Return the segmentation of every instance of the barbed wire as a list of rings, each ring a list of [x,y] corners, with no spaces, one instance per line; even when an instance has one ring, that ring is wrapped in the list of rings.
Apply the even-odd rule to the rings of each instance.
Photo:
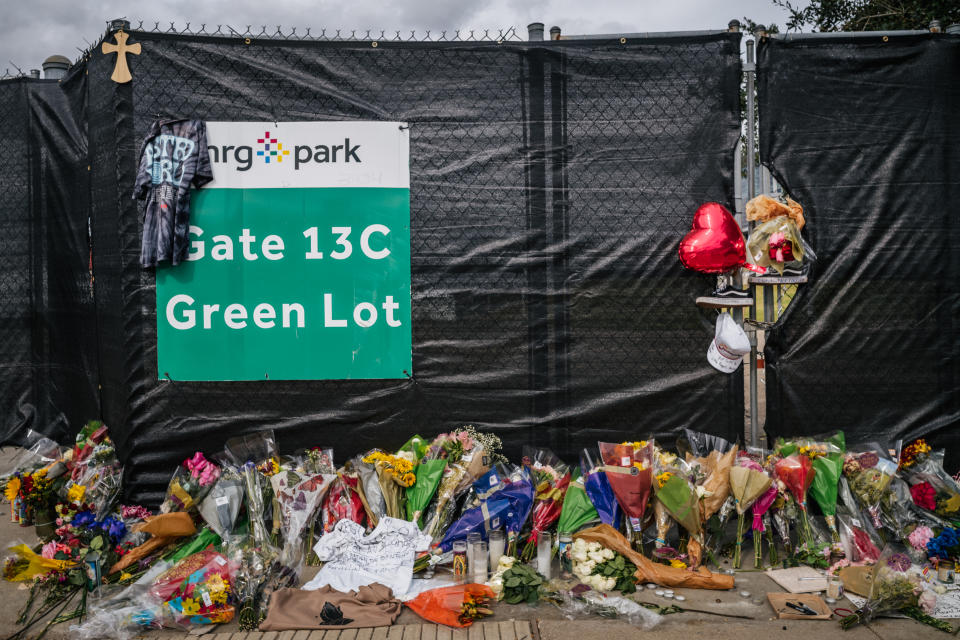
[[[298,27],[292,27],[285,31],[281,24],[273,28],[263,24],[258,29],[252,25],[247,25],[242,32],[227,24],[217,24],[215,30],[209,30],[206,23],[201,23],[199,28],[192,28],[190,21],[179,29],[173,21],[166,27],[156,20],[151,28],[148,21],[140,20],[135,27],[131,21],[130,30],[151,33],[157,33],[192,36],[256,38],[262,40],[309,41],[372,41],[455,42],[511,41],[523,41],[515,27],[500,29],[440,30],[439,34],[433,30],[426,30],[418,35],[416,30],[397,30],[355,29],[350,30],[322,28],[319,34],[313,33],[311,26],[298,33]]]

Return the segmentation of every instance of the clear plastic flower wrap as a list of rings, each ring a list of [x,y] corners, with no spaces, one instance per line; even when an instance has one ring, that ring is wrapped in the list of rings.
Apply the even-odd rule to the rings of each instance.
[[[159,510],[160,513],[194,510],[205,497],[219,477],[220,471],[218,466],[205,458],[201,452],[196,452],[194,456],[184,461],[181,465],[177,467],[168,485],[165,498]]]
[[[433,501],[427,511],[424,529],[436,543],[442,540],[447,530],[456,518],[457,498],[469,488],[475,478],[469,476],[468,469],[475,455],[483,456],[483,449],[482,445],[463,453],[458,462],[449,462],[444,471]],[[470,480],[464,489],[457,491],[466,478]]]
[[[874,528],[880,529],[883,525],[880,517],[884,501],[893,500],[888,489],[897,471],[897,465],[879,445],[868,445],[867,447],[848,453],[844,462],[843,472],[848,481],[850,491],[857,501],[870,515]]]
[[[927,451],[908,466],[902,466],[901,471],[910,486],[910,500],[922,509],[935,513],[939,517],[955,521],[960,513],[960,486],[944,469],[945,450]]]
[[[625,597],[616,595],[607,595],[591,589],[587,591],[568,590],[560,593],[560,600],[557,604],[565,618],[573,620],[597,616],[622,620],[642,631],[650,631],[662,622],[663,616]]]
[[[752,230],[746,243],[747,257],[748,262],[764,267],[773,267],[779,273],[783,272],[784,266],[787,262],[803,260],[808,246],[802,239],[799,229],[793,220],[784,216],[780,216],[759,224]]]
[[[228,543],[233,533],[234,527],[244,501],[245,490],[243,477],[238,469],[230,467],[225,467],[221,476],[202,502],[199,507],[199,512],[201,516],[211,528],[224,542]]]

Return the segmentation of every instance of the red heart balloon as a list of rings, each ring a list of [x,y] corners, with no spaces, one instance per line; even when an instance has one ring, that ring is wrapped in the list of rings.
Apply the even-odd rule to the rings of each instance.
[[[741,229],[729,211],[721,203],[709,202],[700,206],[695,213],[691,230],[682,240],[679,247],[680,260],[685,267],[705,273],[723,273],[745,264],[746,260],[745,242]]]

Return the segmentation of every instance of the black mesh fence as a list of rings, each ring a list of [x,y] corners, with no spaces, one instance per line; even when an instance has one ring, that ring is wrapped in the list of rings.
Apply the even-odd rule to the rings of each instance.
[[[954,457],[960,452],[960,273],[960,87],[957,83],[960,37],[943,34],[899,35],[839,35],[808,39],[764,39],[759,50],[761,156],[779,180],[806,207],[807,225],[804,231],[817,253],[808,284],[800,287],[783,320],[769,335],[767,345],[767,432],[771,437],[842,428],[850,441],[888,442],[925,436],[933,446],[947,446]]]
[[[58,83],[24,78],[0,81],[0,404],[3,441],[18,442],[29,428],[66,441],[85,420],[99,416],[97,361],[87,222],[87,183],[85,135],[76,125],[65,96]]]
[[[675,251],[697,205],[707,200],[732,201],[731,154],[739,133],[739,34],[601,41],[522,43],[510,39],[426,42],[230,39],[133,31],[129,40],[142,43],[142,55],[128,56],[134,82],[119,86],[110,80],[115,58],[94,51],[66,88],[70,99],[86,108],[90,143],[91,209],[102,409],[127,465],[132,497],[151,498],[165,485],[173,465],[195,449],[217,450],[228,437],[272,427],[284,449],[320,444],[334,445],[339,459],[375,446],[398,446],[415,431],[427,436],[467,423],[498,433],[513,456],[525,442],[544,444],[567,456],[599,440],[653,433],[666,439],[687,426],[735,438],[743,426],[742,377],[717,374],[705,361],[714,317],[695,308],[693,298],[711,289],[709,279],[682,270]],[[160,115],[226,121],[387,120],[410,123],[413,375],[407,380],[282,382],[195,382],[157,381],[155,274],[139,267],[141,213],[131,197],[137,149],[150,123]]]

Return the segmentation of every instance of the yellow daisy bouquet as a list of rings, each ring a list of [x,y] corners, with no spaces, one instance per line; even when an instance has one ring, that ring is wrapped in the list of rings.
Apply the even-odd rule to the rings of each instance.
[[[403,519],[405,515],[405,489],[413,485],[416,481],[416,476],[414,472],[415,462],[403,452],[396,455],[391,455],[379,450],[374,450],[363,457],[362,462],[369,464],[373,464],[376,470],[379,484],[386,504],[386,516]]]

